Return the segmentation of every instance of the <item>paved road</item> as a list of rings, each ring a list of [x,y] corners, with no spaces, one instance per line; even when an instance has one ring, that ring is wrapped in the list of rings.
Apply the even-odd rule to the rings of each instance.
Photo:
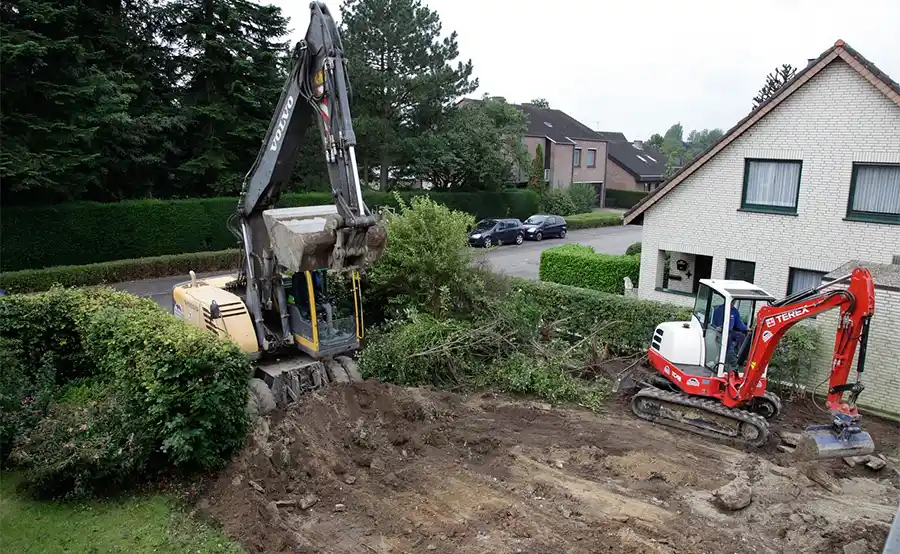
[[[599,252],[622,255],[630,244],[641,240],[641,226],[622,226],[570,231],[565,239],[546,239],[541,242],[526,242],[520,246],[513,245],[497,247],[489,251],[478,253],[488,260],[493,270],[508,275],[537,279],[541,251],[552,246],[568,243],[579,243],[592,246]],[[117,284],[112,286],[139,296],[149,297],[168,309],[171,304],[171,290],[175,285],[188,279],[186,276],[126,282]],[[208,274],[199,274],[199,278]]]

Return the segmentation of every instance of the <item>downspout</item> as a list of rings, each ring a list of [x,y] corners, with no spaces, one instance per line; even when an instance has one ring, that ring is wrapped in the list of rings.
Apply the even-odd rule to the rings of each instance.
[[[573,142],[572,151],[572,160],[570,166],[571,166],[570,181],[568,187],[569,189],[574,181],[574,151],[577,146],[577,142],[576,144],[575,141],[571,141]]]
[[[601,186],[600,203],[599,202],[600,207],[605,207],[605,200],[606,186],[608,166],[608,141],[604,141],[604,166],[603,181]]]

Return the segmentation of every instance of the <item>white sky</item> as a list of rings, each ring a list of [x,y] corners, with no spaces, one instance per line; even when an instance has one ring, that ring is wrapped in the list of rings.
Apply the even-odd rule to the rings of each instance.
[[[801,68],[841,38],[891,77],[900,81],[900,0],[643,0],[639,2],[587,0],[422,0],[439,14],[445,34],[457,30],[461,60],[472,59],[480,87],[473,96],[489,93],[520,104],[538,96],[596,130],[621,131],[630,139],[644,139],[680,120],[687,134],[692,129],[719,127],[725,131],[751,110],[752,98],[764,83],[766,74],[785,62]],[[290,20],[292,42],[301,39],[309,22],[308,0],[259,0],[279,5]],[[324,0],[335,15],[339,12],[341,0]]]

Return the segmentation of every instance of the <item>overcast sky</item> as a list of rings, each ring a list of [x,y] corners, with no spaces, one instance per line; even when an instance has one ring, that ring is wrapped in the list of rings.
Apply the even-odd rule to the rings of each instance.
[[[486,93],[503,96],[512,102],[526,102],[535,97],[546,97],[552,107],[566,112],[595,130],[621,131],[630,139],[644,139],[680,121],[686,130],[719,127],[725,131],[746,114],[767,73],[784,62],[801,68],[840,38],[896,80],[900,80],[900,0],[741,0],[644,0],[640,1],[558,0],[539,2],[532,0],[422,0],[441,17],[444,32],[457,31],[461,59],[472,59],[480,86],[475,95]],[[308,0],[261,0],[279,5],[290,20],[293,42],[303,37],[309,21]],[[334,13],[339,12],[340,0],[324,0]]]

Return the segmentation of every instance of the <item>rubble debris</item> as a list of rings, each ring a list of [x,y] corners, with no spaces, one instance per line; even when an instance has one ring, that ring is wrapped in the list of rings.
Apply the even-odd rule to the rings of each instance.
[[[713,492],[713,496],[716,502],[721,507],[733,511],[742,509],[749,505],[752,499],[752,489],[746,475],[742,474],[723,486]]]
[[[843,546],[843,554],[869,554],[869,548],[866,539],[859,539]]]
[[[319,500],[319,499],[316,495],[310,494],[305,496],[301,499],[299,504],[301,509],[306,510],[314,506]]]
[[[817,465],[810,465],[806,471],[806,475],[813,481],[817,483],[829,491],[835,494],[841,494],[842,490],[841,486],[831,476],[826,473],[824,469]]]

